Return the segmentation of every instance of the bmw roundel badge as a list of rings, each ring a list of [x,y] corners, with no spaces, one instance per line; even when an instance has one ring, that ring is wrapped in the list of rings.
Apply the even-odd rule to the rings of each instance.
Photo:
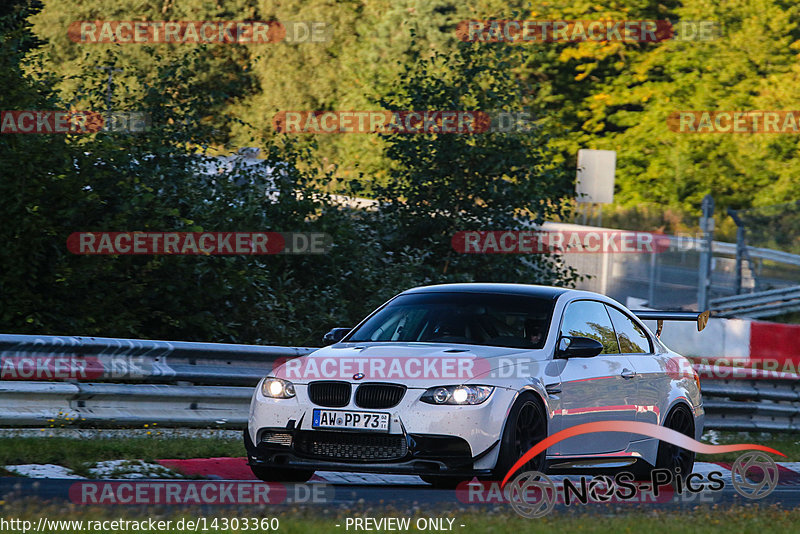
[[[365,375],[362,373],[357,373],[353,375],[353,379],[355,380],[359,380],[363,379]]]

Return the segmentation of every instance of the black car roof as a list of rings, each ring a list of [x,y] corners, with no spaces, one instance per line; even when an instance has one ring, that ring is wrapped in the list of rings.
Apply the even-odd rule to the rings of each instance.
[[[453,284],[445,284],[417,287],[405,291],[401,294],[436,293],[484,293],[518,295],[541,297],[555,299],[570,289],[549,286],[502,283],[455,283]]]

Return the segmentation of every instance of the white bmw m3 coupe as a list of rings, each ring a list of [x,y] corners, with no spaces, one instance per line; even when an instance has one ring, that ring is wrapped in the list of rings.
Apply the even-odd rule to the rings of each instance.
[[[450,487],[474,477],[499,481],[523,454],[547,437],[578,424],[601,421],[638,421],[667,427],[698,440],[701,435],[704,415],[698,378],[687,359],[671,351],[641,321],[645,319],[666,320],[697,320],[699,330],[704,326],[703,314],[684,312],[632,312],[611,298],[591,292],[533,285],[473,283],[419,287],[405,291],[384,304],[354,328],[335,328],[325,336],[330,345],[310,354],[277,364],[271,374],[260,382],[253,395],[245,441],[249,465],[256,476],[265,481],[306,481],[317,470],[413,474],[436,486]],[[659,440],[621,431],[572,437],[558,442],[525,465],[527,470],[561,473],[666,468],[689,474],[694,463],[694,453]]]

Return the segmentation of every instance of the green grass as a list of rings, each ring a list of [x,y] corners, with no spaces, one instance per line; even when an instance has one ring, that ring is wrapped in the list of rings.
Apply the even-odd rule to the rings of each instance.
[[[176,458],[240,457],[246,455],[241,439],[201,438],[183,438],[150,436],[131,438],[80,439],[56,437],[36,438],[0,438],[0,476],[10,476],[1,466],[21,464],[55,464],[65,466],[82,475],[87,475],[86,470],[97,462],[105,460],[133,459],[147,461]],[[774,457],[776,461],[800,461],[800,434],[773,434],[730,432],[717,432],[719,444],[740,443],[752,443],[770,446],[786,454],[786,458]],[[727,453],[714,455],[697,455],[697,461],[733,461],[742,453]]]
[[[800,520],[800,510],[782,510],[774,507],[740,506],[728,508],[700,508],[668,511],[656,509],[621,510],[613,507],[599,512],[579,512],[571,510],[536,519],[528,519],[517,515],[507,506],[478,510],[450,510],[446,509],[406,512],[389,509],[348,510],[319,507],[300,509],[286,507],[269,509],[258,507],[199,511],[182,508],[159,509],[150,511],[139,508],[121,508],[69,507],[28,502],[0,504],[0,517],[26,519],[36,523],[39,517],[67,520],[112,520],[122,518],[140,520],[150,517],[160,520],[172,520],[173,524],[182,518],[195,520],[199,517],[206,517],[209,523],[213,518],[277,517],[280,522],[278,532],[292,534],[346,533],[345,524],[346,517],[409,517],[413,526],[418,517],[437,517],[454,518],[454,532],[501,534],[570,532],[607,534],[612,533],[659,534],[666,532],[695,533],[719,533],[732,534],[757,532],[761,534],[795,532]],[[219,533],[246,532],[242,530],[221,529],[212,531]],[[64,534],[78,531],[69,529],[51,530],[51,532]],[[174,527],[160,532],[177,533],[187,532]],[[108,529],[103,534],[111,534],[125,531]],[[409,532],[417,532],[412,526]]]
[[[149,437],[99,439],[81,439],[54,437],[38,438],[0,438],[0,466],[23,464],[55,464],[65,466],[82,475],[86,475],[86,469],[103,460],[133,459],[147,461],[162,459],[175,459],[221,457],[240,457],[245,455],[245,449],[241,439],[199,438],[162,438],[153,436]]]
[[[194,458],[237,457],[246,455],[241,439],[203,438],[163,438],[156,436],[131,438],[81,439],[55,437],[39,438],[0,438],[0,476],[9,476],[1,470],[3,465],[28,464],[56,464],[65,466],[81,474],[95,463],[105,460],[139,460],[150,461],[168,458]],[[800,462],[800,434],[772,434],[737,432],[717,432],[719,444],[754,443],[771,447],[785,454],[786,458],[775,457],[775,461]],[[698,455],[697,460],[703,462],[721,461],[726,462],[735,460],[741,453]]]
[[[741,443],[765,445],[786,454],[785,458],[775,455],[771,455],[776,462],[796,462],[800,461],[800,435],[788,433],[782,434],[735,432],[727,432],[717,431],[718,439],[718,444],[726,444]],[[734,461],[743,452],[735,452],[722,454],[704,455],[701,454],[697,455],[697,461],[710,462],[715,462],[719,461],[728,462]]]

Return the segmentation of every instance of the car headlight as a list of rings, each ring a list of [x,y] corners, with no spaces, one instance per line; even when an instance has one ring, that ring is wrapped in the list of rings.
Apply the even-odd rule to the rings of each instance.
[[[279,378],[267,377],[262,384],[262,392],[264,396],[274,398],[291,398],[295,396],[295,391],[294,386],[291,382]]]
[[[445,404],[450,405],[475,405],[480,404],[487,400],[493,391],[494,387],[478,385],[460,385],[456,386],[441,386],[430,388],[424,393],[420,399],[422,401],[431,404],[441,405]]]

